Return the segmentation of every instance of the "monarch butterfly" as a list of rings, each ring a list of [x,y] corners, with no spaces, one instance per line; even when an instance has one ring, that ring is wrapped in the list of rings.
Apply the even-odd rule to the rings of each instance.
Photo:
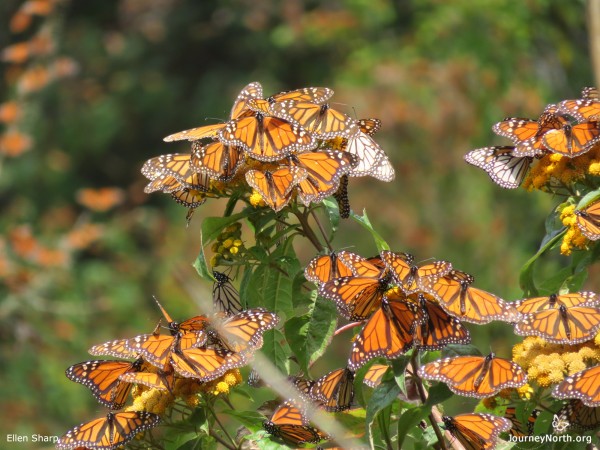
[[[276,117],[281,117],[299,125],[315,135],[320,139],[331,139],[335,137],[340,137],[349,138],[359,131],[356,123],[352,118],[339,111],[333,109],[327,104],[320,105],[308,102],[298,102],[291,100],[286,100],[272,105],[271,110]]]
[[[531,298],[519,300],[514,303],[518,312],[524,314],[529,314],[544,310],[556,308],[558,306],[564,305],[566,307],[596,305],[600,303],[600,297],[596,293],[589,291],[582,291],[582,292],[563,294],[553,294],[549,296]]]
[[[380,254],[369,258],[365,258],[352,252],[342,250],[338,253],[338,257],[345,265],[349,267],[353,275],[358,277],[362,276],[373,277],[383,277],[389,270],[382,260]],[[413,256],[406,253],[401,254],[409,261],[413,262]]]
[[[573,117],[579,122],[593,121],[600,120],[600,103],[597,88],[587,87],[582,90],[581,99],[565,100],[559,103],[559,109],[560,111]]]
[[[185,171],[182,168],[181,176],[175,176],[167,171],[162,173],[152,180],[144,189],[144,193],[151,193],[157,191],[161,191],[164,193],[173,193],[187,188],[201,192],[207,192],[210,187],[210,178],[205,174],[194,173],[190,168],[188,160]]]
[[[202,205],[206,201],[207,197],[205,192],[200,191],[193,189],[185,188],[171,193],[171,197],[178,203],[192,210]]]
[[[344,264],[344,262],[338,258],[336,252],[333,251],[327,255],[317,256],[310,261],[305,269],[304,274],[306,279],[316,284],[324,283],[333,279],[352,275],[352,272],[348,266]]]
[[[523,424],[518,420],[517,415],[517,409],[512,406],[506,408],[504,416],[506,419],[510,420],[512,425],[509,431],[512,436],[525,436],[532,435],[534,431],[535,422],[541,410],[533,409],[527,419],[527,427],[525,428]]]
[[[595,202],[583,209],[574,211],[576,218],[577,225],[584,236],[593,241],[600,239],[600,202]]]
[[[159,415],[143,411],[131,411],[129,412],[109,413],[105,416],[79,425],[70,430],[57,441],[56,447],[61,450],[68,450],[80,447],[108,450],[113,450],[122,446],[129,441],[139,433],[154,427],[161,421]]]
[[[192,152],[189,161],[191,169],[197,172],[203,173],[214,179],[224,182],[230,181],[236,175],[238,170],[244,162],[244,154],[242,149],[238,147],[225,145],[220,142],[214,142],[204,145],[199,142],[192,143]]]
[[[471,151],[464,157],[466,162],[482,169],[487,172],[491,179],[498,185],[506,189],[514,189],[520,186],[526,175],[533,160],[531,157],[519,157],[514,154],[515,146],[496,146],[479,148]]]
[[[249,170],[245,175],[247,183],[256,190],[260,194],[267,205],[276,212],[286,206],[290,199],[293,188],[299,183],[306,179],[308,175],[305,169],[297,167],[281,167],[273,172],[269,171]]]
[[[157,368],[156,372],[128,372],[120,375],[119,379],[124,382],[144,385],[152,389],[166,390],[172,393],[175,382],[175,373],[172,364],[167,364],[163,370]]]
[[[587,406],[580,400],[574,399],[561,408],[556,415],[559,421],[568,424],[568,429],[581,432],[600,428],[600,406],[594,407]]]
[[[374,388],[379,385],[389,366],[384,364],[373,364],[367,371],[363,380],[364,383],[370,387]]]
[[[587,122],[576,125],[572,125],[569,123],[564,124],[561,129],[553,130],[548,131],[543,137],[543,144],[552,152],[571,158],[582,155],[587,152],[600,141],[600,122]]]
[[[133,358],[138,356],[137,352],[131,350],[126,347],[126,344],[129,339],[118,339],[95,345],[88,350],[88,353],[95,356],[110,356],[124,358]]]
[[[387,156],[378,144],[370,137],[381,127],[381,122],[377,119],[363,119],[356,122],[359,129],[353,136],[349,138],[344,150],[356,156],[359,163],[349,171],[349,175],[353,177],[370,176],[386,182],[392,181],[395,177],[395,172]]]
[[[426,379],[440,381],[448,385],[451,391],[457,394],[470,397],[483,398],[491,397],[506,388],[516,388],[525,384],[527,380],[527,374],[519,365],[509,360],[496,357],[493,352],[486,356],[460,356],[441,359],[422,366],[419,370],[419,374]]]
[[[215,311],[220,311],[229,316],[239,313],[243,310],[240,299],[239,293],[231,283],[231,280],[227,274],[213,270],[213,275],[216,281],[214,283],[212,292],[213,304]]]
[[[555,105],[549,105],[537,121],[528,119],[512,118],[508,118],[501,122],[494,125],[493,130],[496,134],[506,137],[512,140],[516,147],[512,154],[517,157],[523,157],[527,156],[532,157],[541,155],[547,152],[547,148],[543,145],[542,138],[546,132],[555,129],[559,129],[568,122],[567,119],[556,113],[557,109]]]
[[[452,269],[451,263],[446,261],[436,261],[432,263],[419,266],[412,265],[412,260],[404,253],[397,253],[385,250],[381,252],[381,259],[390,270],[394,280],[404,291],[408,293],[424,289],[428,285],[435,282],[436,280],[449,274]]]
[[[336,278],[322,284],[319,288],[319,295],[330,300],[335,301],[341,315],[350,320],[363,320],[367,318],[379,307],[390,282],[390,275],[385,274],[377,268],[375,276],[349,276]]]
[[[600,365],[583,370],[567,377],[555,387],[552,393],[554,397],[562,399],[569,398],[576,398],[580,400],[587,406],[592,407],[596,407],[600,406]]]
[[[458,319],[449,315],[437,304],[431,301],[427,300],[423,294],[418,294],[418,309],[416,321],[413,333],[415,348],[429,351],[438,350],[444,347],[448,344],[468,344],[471,340],[469,332]]]
[[[263,426],[266,431],[272,435],[281,439],[288,445],[295,445],[303,443],[317,443],[329,437],[317,429],[308,425],[308,421],[301,409],[289,402],[285,402],[275,410],[269,421],[264,422]]]
[[[522,336],[529,336],[533,335],[538,336],[551,343],[570,344],[585,342],[593,338],[600,328],[600,307],[588,306],[587,305],[568,307],[563,304],[559,304],[552,308],[542,310],[529,314],[525,314],[520,322],[515,324],[515,333]]]
[[[298,183],[299,198],[307,206],[313,202],[317,203],[326,197],[333,194],[338,188],[340,177],[349,171],[357,162],[356,157],[347,152],[330,150],[328,151],[312,152],[290,155],[288,159],[291,167],[298,167],[304,169],[307,173],[307,177]]]
[[[348,190],[348,175],[345,174],[341,176],[339,184],[337,191],[332,194],[338,204],[340,218],[346,219],[349,218],[351,209],[349,201]]]
[[[313,149],[318,144],[313,136],[299,125],[278,117],[267,116],[262,113],[254,113],[253,115],[240,117],[227,123],[226,127],[219,132],[219,140],[225,144],[240,147],[247,152],[248,156],[259,161],[268,162],[279,160],[293,152],[301,152]]]
[[[317,104],[321,104],[330,99],[334,92],[330,88],[316,87],[309,87],[293,90],[280,92],[269,97],[265,100],[257,98],[249,100],[250,107],[256,111],[270,114],[272,105],[286,100],[306,102]]]
[[[356,370],[375,357],[382,356],[388,359],[393,359],[403,354],[413,346],[413,337],[414,323],[419,309],[414,303],[401,300],[388,299],[384,297],[381,301],[381,305],[369,319],[354,340],[348,363],[349,370]]]
[[[154,157],[146,161],[142,167],[141,172],[144,176],[150,180],[154,180],[159,177],[171,176],[181,182],[185,183],[188,178],[195,173],[190,166],[190,154],[167,154]]]
[[[513,305],[490,293],[472,286],[473,278],[469,274],[453,269],[448,275],[437,279],[432,283],[426,283],[426,290],[432,293],[445,311],[463,321],[472,323],[483,324],[496,320],[508,322],[518,322],[520,315]]]
[[[322,403],[324,409],[329,412],[338,412],[350,409],[354,396],[354,373],[347,368],[342,368],[333,371],[318,379],[313,385],[310,390],[310,396],[317,401]]]
[[[196,141],[205,138],[215,138],[218,134],[226,125],[226,123],[220,123],[218,124],[203,126],[186,130],[172,134],[162,139],[168,142],[182,140]],[[236,119],[244,114],[248,112],[248,102],[252,99],[257,98],[261,98],[263,94],[262,87],[259,82],[252,82],[243,88],[237,97],[232,108],[230,115],[230,119]]]
[[[498,435],[502,432],[507,432],[511,427],[511,422],[507,419],[489,414],[475,413],[468,413],[454,416],[455,417],[443,416],[442,418],[443,422],[447,429],[467,450],[491,450],[496,447]]]
[[[248,361],[244,354],[233,352],[221,347],[206,346],[198,348],[196,347],[190,348],[175,348],[170,357],[174,370],[180,375],[187,378],[194,378],[204,382],[213,380],[221,376],[229,370],[246,365]]]
[[[131,384],[120,379],[121,375],[138,372],[142,369],[143,359],[138,359],[133,362],[123,361],[96,360],[83,362],[70,366],[66,371],[66,376],[71,380],[84,385],[89,388],[96,399],[103,405],[111,409],[118,409],[122,408],[126,401],[131,388]]]
[[[277,326],[279,319],[277,315],[268,311],[263,308],[255,308],[240,312],[223,320],[221,324],[217,324],[215,332],[211,334],[220,346],[233,352],[246,354],[254,351],[262,346],[263,342],[262,336],[264,332]]]

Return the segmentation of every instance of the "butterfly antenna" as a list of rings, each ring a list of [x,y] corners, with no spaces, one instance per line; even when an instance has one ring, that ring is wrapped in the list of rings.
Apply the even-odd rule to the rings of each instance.
[[[175,322],[172,319],[163,307],[158,300],[156,296],[153,295],[153,297],[160,309],[164,317],[167,321],[169,323]]]

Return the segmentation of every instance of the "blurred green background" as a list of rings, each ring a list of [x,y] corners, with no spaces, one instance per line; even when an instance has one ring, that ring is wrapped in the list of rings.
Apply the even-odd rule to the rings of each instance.
[[[377,139],[394,163],[397,180],[386,184],[370,178],[351,179],[350,198],[354,211],[366,209],[375,227],[396,251],[411,251],[418,259],[441,258],[476,276],[476,285],[511,300],[519,298],[518,270],[535,251],[544,233],[544,219],[560,200],[538,192],[502,191],[482,171],[464,163],[463,156],[470,149],[509,142],[492,134],[490,126],[508,116],[537,118],[547,103],[577,97],[582,87],[593,84],[583,1],[438,0],[210,1],[174,0],[115,0],[93,1],[3,0],[0,5],[0,41],[2,65],[0,120],[0,195],[2,235],[0,239],[0,443],[6,433],[55,435],[103,410],[84,388],[67,380],[63,371],[71,364],[90,358],[87,347],[110,339],[150,332],[159,316],[151,296],[157,295],[175,318],[194,313],[193,303],[174,278],[174,273],[195,276],[190,266],[198,253],[201,217],[222,214],[223,202],[210,200],[198,209],[187,229],[184,209],[162,194],[144,195],[140,168],[144,160],[160,154],[187,151],[189,144],[165,144],[161,138],[176,131],[226,119],[235,96],[250,81],[261,81],[266,94],[306,86],[328,86],[335,90],[334,105],[357,117],[379,117],[384,123]],[[491,344],[501,356],[510,356],[511,335],[507,326],[478,328],[473,342],[486,354]],[[346,221],[334,243],[370,257],[376,250],[370,238],[357,224]],[[314,256],[312,248],[297,246],[304,263]],[[568,258],[557,256],[549,265],[566,266]],[[209,295],[210,285],[200,284],[201,295]]]

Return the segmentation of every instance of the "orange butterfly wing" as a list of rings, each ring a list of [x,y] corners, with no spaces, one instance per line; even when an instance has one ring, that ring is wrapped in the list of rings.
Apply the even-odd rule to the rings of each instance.
[[[412,303],[396,300],[390,300],[384,299],[381,306],[369,319],[354,340],[348,364],[349,370],[356,370],[375,357],[381,356],[391,359],[395,358],[403,354],[411,348],[413,344],[412,330],[417,311],[417,307]]]
[[[219,123],[217,124],[208,125],[189,129],[172,134],[162,139],[166,142],[169,142],[183,140],[194,141],[207,138],[215,138],[220,130],[224,128],[226,124],[224,123]]]
[[[596,202],[581,210],[576,210],[575,212],[577,224],[583,235],[589,239],[595,241],[600,239],[600,202]]]
[[[131,389],[131,384],[123,381],[120,377],[124,374],[137,372],[141,370],[143,360],[139,359],[133,362],[100,360],[88,361],[70,366],[66,371],[67,378],[88,387],[99,402],[110,409],[118,409],[122,408],[127,400],[128,395]]]
[[[529,314],[548,309],[553,309],[563,305],[567,307],[589,305],[596,305],[600,303],[600,297],[596,293],[589,291],[584,291],[580,292],[559,295],[557,294],[553,294],[549,296],[540,297],[536,297],[519,300],[514,303],[518,312],[522,314]]]
[[[342,368],[333,371],[320,378],[315,382],[310,390],[310,396],[315,400],[322,403],[322,407],[329,412],[338,412],[350,409],[354,396],[354,373],[346,368]]]
[[[352,276],[337,278],[322,284],[319,289],[319,295],[335,302],[341,315],[350,320],[363,320],[369,317],[380,305],[388,286],[387,280],[373,277],[359,277]]]
[[[315,257],[309,262],[304,272],[306,279],[316,284],[324,283],[333,279],[352,275],[352,271],[345,264],[342,260],[340,260],[335,252],[331,252],[330,254]]]
[[[364,383],[370,387],[374,388],[380,384],[383,377],[388,370],[389,366],[384,364],[373,364],[367,371],[363,380]]]
[[[507,419],[489,414],[475,413],[468,413],[454,416],[454,417],[443,416],[442,419],[446,427],[467,450],[490,450],[495,448],[498,435],[502,432],[508,431],[511,427],[511,422]]]
[[[304,179],[306,178],[307,174],[305,170],[295,167],[282,167],[272,172],[270,171],[249,170],[245,175],[247,183],[256,190],[260,194],[267,205],[276,211],[280,211],[289,202],[293,188]]]
[[[249,361],[241,354],[230,352],[224,349],[208,347],[190,348],[176,351],[171,354],[171,359],[173,367],[178,374],[187,378],[194,378],[204,382],[216,379],[229,370],[243,366]]]
[[[424,365],[420,370],[420,375],[426,379],[440,381],[446,383],[452,391],[460,395],[479,398],[485,398],[493,396],[503,389],[511,387],[515,388],[524,385],[528,379],[524,370],[514,362],[501,358],[497,358],[493,353],[485,357],[479,356],[465,356],[446,358]]]
[[[70,430],[57,441],[56,448],[62,450],[68,450],[80,447],[88,447],[109,450],[113,450],[122,446],[138,434],[144,431],[154,427],[161,421],[159,415],[143,411],[132,411],[130,412],[108,413],[106,417],[99,418],[79,425]]]
[[[137,356],[136,351],[132,351],[127,347],[127,343],[130,339],[117,339],[93,346],[88,351],[91,355],[98,356],[110,356],[122,358],[133,358]]]
[[[211,178],[225,182],[229,181],[234,177],[244,161],[243,156],[243,150],[237,147],[224,145],[220,142],[214,142],[204,145],[195,142],[192,146],[192,153],[190,157],[190,166],[194,171],[207,174]]]
[[[451,343],[458,344],[467,344],[471,341],[469,332],[458,319],[449,315],[437,304],[425,299],[423,295],[419,293],[419,305],[417,317],[417,322],[414,328],[414,341],[416,348],[423,350],[438,350]]]
[[[559,384],[555,387],[552,393],[554,397],[563,399],[568,398],[576,398],[580,400],[587,406],[592,407],[596,407],[600,406],[600,365],[598,365],[579,372],[566,378]]]
[[[600,428],[600,406],[594,407],[587,406],[580,400],[576,399],[569,402],[556,414],[559,422],[563,422],[568,424],[568,429],[581,432]]]
[[[278,316],[262,308],[255,308],[240,312],[224,320],[218,329],[218,336],[224,346],[234,352],[243,354],[252,353],[256,350],[262,347],[263,341],[262,336],[265,331],[275,328],[279,322]]]
[[[258,82],[253,82],[246,85],[238,95],[235,101],[230,114],[230,119],[234,120],[244,115],[249,112],[250,104],[253,99],[261,99],[263,96],[263,90],[261,84]]]
[[[560,129],[548,131],[543,137],[543,143],[552,152],[571,158],[581,155],[589,151],[596,143],[600,142],[600,122],[588,122],[575,125],[566,124]]]
[[[324,439],[328,439],[328,436],[317,429],[308,425],[308,421],[302,411],[296,406],[289,402],[285,402],[275,411],[269,421],[263,423],[264,429],[269,433],[281,439],[287,444],[296,445],[303,443],[317,443]]]

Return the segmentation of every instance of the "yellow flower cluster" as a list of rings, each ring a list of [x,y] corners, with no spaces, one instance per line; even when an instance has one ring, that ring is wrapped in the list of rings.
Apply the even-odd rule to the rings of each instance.
[[[255,208],[261,207],[265,207],[267,205],[266,204],[262,196],[258,191],[254,190],[253,190],[251,196],[250,194],[249,200],[250,204]]]
[[[575,205],[568,205],[563,208],[560,214],[560,220],[567,229],[560,248],[561,254],[568,256],[572,253],[572,248],[583,249],[587,249],[588,240],[581,232],[574,213],[575,209]]]
[[[217,241],[212,245],[211,249],[215,253],[211,259],[210,263],[212,267],[218,266],[224,261],[230,261],[240,257],[245,253],[246,249],[241,238],[241,223],[237,222],[225,228],[217,238]]]
[[[238,369],[234,369],[227,372],[221,377],[206,383],[202,384],[200,391],[208,393],[216,396],[221,395],[226,395],[230,392],[230,388],[236,386],[242,382],[242,377],[240,372]]]
[[[561,382],[566,377],[587,368],[590,362],[595,363],[600,362],[600,338],[596,336],[596,340],[576,345],[552,344],[538,337],[528,337],[513,347],[513,360],[527,371],[530,383],[534,381],[541,387],[547,387],[553,384]]]
[[[168,391],[155,388],[148,388],[141,385],[137,385],[132,390],[132,395],[134,399],[133,404],[125,409],[125,411],[145,411],[157,414],[162,414],[175,402],[175,397],[170,393]]]

